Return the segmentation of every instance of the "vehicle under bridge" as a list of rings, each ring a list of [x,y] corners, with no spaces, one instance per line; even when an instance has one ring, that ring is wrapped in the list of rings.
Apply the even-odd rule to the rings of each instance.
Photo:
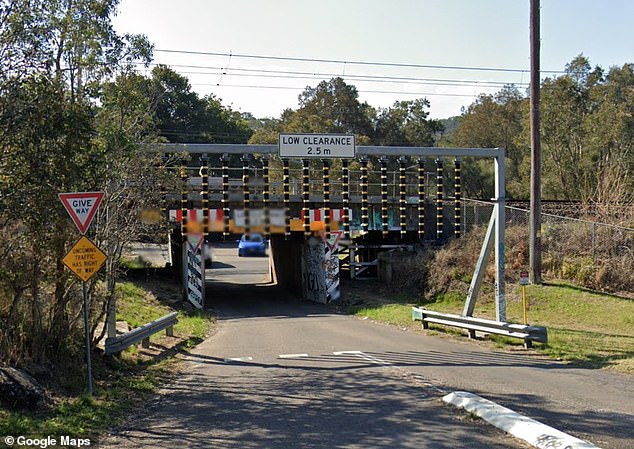
[[[461,213],[461,164],[463,158],[488,158],[494,166],[495,180],[494,207],[465,307],[466,313],[472,313],[482,279],[484,265],[493,249],[495,254],[497,319],[504,322],[506,314],[504,276],[504,213],[505,207],[504,154],[503,149],[372,146],[355,146],[354,136],[301,134],[281,134],[278,145],[211,144],[156,144],[150,149],[161,153],[168,169],[178,170],[181,177],[182,192],[164,192],[162,209],[175,226],[171,241],[180,254],[173,259],[182,270],[187,299],[197,307],[205,307],[204,256],[205,242],[235,241],[242,234],[262,233],[270,242],[269,255],[272,278],[280,285],[301,293],[305,299],[325,303],[338,299],[341,293],[339,283],[340,267],[346,268],[353,279],[376,271],[377,253],[397,248],[408,250],[422,244],[440,245],[463,234],[464,226]]]

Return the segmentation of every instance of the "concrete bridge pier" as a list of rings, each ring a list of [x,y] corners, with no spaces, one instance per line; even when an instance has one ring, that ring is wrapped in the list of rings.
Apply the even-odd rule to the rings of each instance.
[[[326,244],[321,238],[312,236],[305,240],[302,233],[296,233],[286,240],[283,235],[272,235],[270,242],[273,278],[277,280],[278,285],[297,293],[301,293],[303,299],[321,303],[327,303],[340,298],[339,278],[339,265],[337,252],[330,251]]]

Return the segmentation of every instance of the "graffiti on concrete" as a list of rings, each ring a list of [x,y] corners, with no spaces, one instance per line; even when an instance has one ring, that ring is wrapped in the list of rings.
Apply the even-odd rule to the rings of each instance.
[[[317,302],[327,303],[327,290],[326,279],[324,271],[324,244],[321,240],[314,237],[310,237],[303,246],[302,251],[302,283],[303,295],[305,299]]]
[[[543,434],[539,436],[535,442],[536,446],[541,449],[573,449],[573,446],[569,445],[562,438],[551,435]]]

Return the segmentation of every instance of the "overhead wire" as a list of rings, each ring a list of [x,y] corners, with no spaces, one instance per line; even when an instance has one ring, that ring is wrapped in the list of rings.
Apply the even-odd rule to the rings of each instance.
[[[497,81],[473,80],[438,78],[403,77],[374,75],[349,75],[342,76],[342,78],[357,82],[387,83],[396,84],[412,84],[446,86],[483,87],[501,88],[505,86],[512,85],[518,87],[528,87],[528,83],[518,83],[510,81]],[[325,77],[337,77],[337,74],[320,72],[301,72],[295,71],[248,69],[244,68],[232,68],[230,74],[224,71],[223,67],[209,67],[192,66],[176,64],[169,64],[170,67],[179,68],[197,68],[222,71],[219,73],[208,71],[199,71],[179,70],[179,73],[186,75],[214,75],[244,77],[266,78],[279,79],[296,79],[319,80]],[[249,72],[247,73],[234,73],[236,72]],[[158,65],[169,65],[167,64],[155,64]],[[219,81],[218,85],[223,84]]]
[[[364,89],[359,92],[367,93],[390,94],[415,95],[426,96],[436,96],[459,97],[467,97],[471,98],[477,95],[469,94],[445,93],[402,91],[376,90],[368,89]],[[229,87],[236,88],[243,88],[283,90],[302,90],[306,87],[278,86],[253,85],[229,84],[225,83],[221,85],[209,83],[191,83],[192,85],[201,86]]]
[[[294,57],[263,55],[197,51],[185,50],[163,49],[154,49],[154,52],[212,56],[230,56],[234,58],[257,59],[287,61],[304,62],[361,65],[379,66],[386,67],[418,68],[451,70],[478,71],[497,72],[520,73],[529,72],[529,69],[523,69],[496,67],[463,66],[441,65],[387,62],[327,59],[317,58]],[[541,70],[542,73],[566,73],[562,71]]]
[[[197,69],[202,71],[177,70],[184,75],[218,76],[217,83],[199,82],[189,79],[192,86],[206,87],[303,91],[307,86],[275,85],[268,85],[264,82],[251,84],[247,83],[227,83],[228,77],[257,78],[262,80],[273,79],[321,81],[327,78],[340,77],[355,84],[359,93],[421,96],[430,97],[452,97],[475,98],[479,96],[492,94],[491,89],[499,89],[509,86],[517,88],[528,88],[528,83],[523,83],[524,75],[530,70],[501,67],[493,67],[442,65],[331,59],[233,53],[168,49],[154,49],[155,53],[221,57],[228,57],[229,63],[225,66],[160,63],[156,62],[151,64],[183,69]],[[462,79],[446,77],[432,77],[400,76],[369,74],[346,74],[346,67],[356,66],[427,69],[440,69],[450,71],[469,71],[508,74],[522,74],[519,82],[484,79]],[[261,68],[244,68],[232,66],[230,74],[228,68],[233,58],[269,61],[284,61],[289,62],[342,64],[344,68],[343,75],[326,71],[313,71]],[[455,88],[478,88],[479,92],[464,93],[466,91],[438,92],[420,92],[405,88],[400,90],[361,88],[357,87],[357,83],[379,83],[406,86],[435,86]],[[565,73],[561,71],[543,70],[542,73]]]

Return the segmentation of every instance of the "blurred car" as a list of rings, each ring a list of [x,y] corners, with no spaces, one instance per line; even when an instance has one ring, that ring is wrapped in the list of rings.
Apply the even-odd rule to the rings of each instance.
[[[267,242],[263,235],[255,233],[250,234],[244,234],[238,242],[238,257],[251,256],[266,256],[266,252]]]

